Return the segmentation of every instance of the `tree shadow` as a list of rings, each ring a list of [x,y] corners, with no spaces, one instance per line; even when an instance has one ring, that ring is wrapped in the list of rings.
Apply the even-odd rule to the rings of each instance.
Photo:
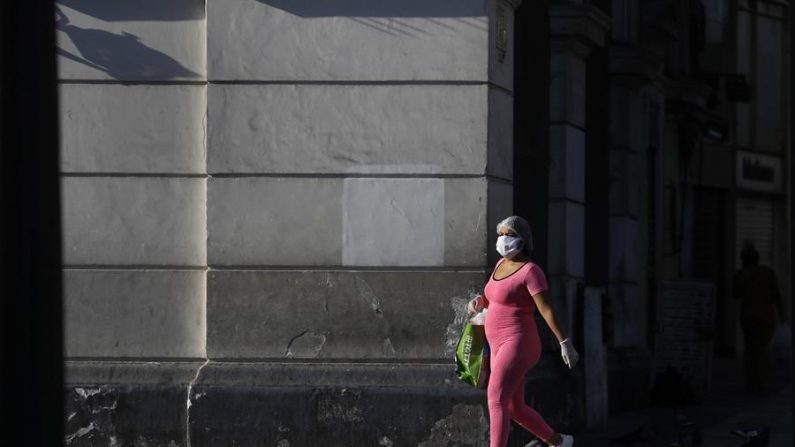
[[[469,21],[468,19],[477,19],[487,16],[486,2],[475,0],[446,0],[430,2],[426,0],[329,0],[325,1],[307,0],[257,0],[258,2],[302,18],[344,17],[360,24],[390,35],[408,37],[426,34],[429,32],[406,19],[422,18],[437,27],[452,30],[456,27],[440,19],[453,19],[460,24],[472,27],[482,31],[487,31],[487,25]]]
[[[377,17],[390,18],[430,18],[479,17],[487,15],[486,7],[487,3],[481,0],[441,0],[437,1],[417,0],[326,0],[322,1],[314,0],[256,0],[260,2],[300,17],[310,18],[315,17],[363,17],[373,18]]]
[[[126,32],[118,34],[98,29],[84,29],[70,24],[68,17],[56,6],[56,28],[67,35],[80,53],[74,54],[58,46],[57,52],[60,56],[103,72],[115,79],[154,80],[163,80],[179,78],[201,78],[201,75],[185,67],[168,55],[142,44],[139,37]]]

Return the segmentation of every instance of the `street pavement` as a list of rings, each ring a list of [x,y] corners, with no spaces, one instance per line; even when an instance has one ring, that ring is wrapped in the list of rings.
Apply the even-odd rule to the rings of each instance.
[[[639,447],[687,447],[691,446],[712,447],[760,447],[766,445],[772,447],[793,447],[792,418],[792,388],[788,368],[780,365],[765,392],[749,393],[743,391],[741,366],[738,359],[716,359],[713,365],[712,386],[702,404],[672,408],[649,408],[639,411],[612,416],[603,431],[579,434],[575,438],[575,447],[607,447],[616,446]],[[753,442],[731,432],[755,430],[760,433],[765,427],[769,432],[769,442],[765,444],[758,438]]]

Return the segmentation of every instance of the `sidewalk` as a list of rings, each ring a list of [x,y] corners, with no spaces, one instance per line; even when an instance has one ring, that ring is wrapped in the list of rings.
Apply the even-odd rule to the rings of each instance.
[[[713,385],[705,401],[700,405],[681,407],[676,409],[651,407],[637,412],[621,414],[610,418],[604,431],[597,433],[584,433],[576,436],[575,447],[598,447],[621,446],[644,447],[700,446],[705,447],[728,447],[741,446],[745,443],[744,439],[731,433],[735,430],[760,429],[766,426],[770,431],[768,447],[793,447],[792,424],[792,388],[786,371],[778,371],[771,382],[770,390],[760,393],[750,394],[743,391],[739,361],[716,359],[714,366]],[[624,442],[610,442],[622,437]],[[693,437],[692,432],[701,435]],[[696,442],[700,436],[701,442]]]

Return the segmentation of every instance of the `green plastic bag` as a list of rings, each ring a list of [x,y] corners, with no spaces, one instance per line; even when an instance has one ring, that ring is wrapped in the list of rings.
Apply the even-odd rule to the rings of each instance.
[[[490,370],[489,355],[489,348],[485,335],[484,326],[467,323],[462,333],[456,348],[456,360],[457,366],[456,373],[458,378],[463,381],[478,388],[483,389],[487,387]]]

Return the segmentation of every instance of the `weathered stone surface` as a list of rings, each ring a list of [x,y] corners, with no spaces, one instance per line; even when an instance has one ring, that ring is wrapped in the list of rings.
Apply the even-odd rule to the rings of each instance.
[[[482,229],[487,226],[488,212],[487,203],[491,203],[491,199],[487,198],[488,188],[491,183],[482,178],[474,179],[445,179],[445,228],[444,232],[445,248],[445,265],[454,266],[464,266],[482,268],[487,258],[488,249]],[[412,238],[406,246],[425,243]],[[434,236],[440,238],[441,232]]]
[[[365,445],[398,446],[481,446],[487,443],[488,424],[484,393],[456,381],[440,386],[411,385],[401,384],[407,374],[417,377],[420,383],[425,383],[426,366],[405,365],[395,371],[395,380],[386,379],[381,386],[338,385],[328,386],[299,385],[279,386],[233,385],[221,381],[208,386],[200,381],[193,387],[191,414],[192,445],[252,444],[265,438],[265,445],[315,445],[321,439],[325,445],[338,446]],[[582,405],[573,397],[584,391],[581,371],[567,371],[558,358],[547,357],[527,377],[525,401],[536,409],[558,430],[583,430]],[[517,428],[511,432],[511,445],[524,445],[532,439],[529,433]],[[293,365],[307,376],[327,366]],[[352,369],[371,370],[369,365],[351,365]]]
[[[69,177],[62,180],[64,244],[65,265],[206,265],[206,210],[206,183],[205,179],[181,178],[81,178]]]
[[[209,72],[211,79],[300,80],[485,80],[488,74],[488,20],[485,2],[478,0],[407,1],[396,3],[386,0],[367,0],[318,2],[308,1],[265,0],[244,2],[218,1],[208,3],[208,36]]]
[[[725,150],[725,145],[705,143],[702,148],[702,153],[697,157],[692,157],[691,166],[696,165],[700,162],[703,168],[698,171],[700,178],[700,184],[705,186],[729,189],[733,187],[734,183],[734,177],[736,169],[735,152]],[[648,178],[642,179],[647,186],[648,184]],[[650,199],[644,197],[643,202]],[[702,169],[708,167],[710,169]]]
[[[613,281],[619,281],[624,280],[637,281],[641,272],[639,271],[643,264],[639,260],[639,240],[640,222],[634,218],[628,217],[611,217],[609,220],[610,253],[608,259],[609,264],[608,269],[609,278]]]
[[[748,10],[739,9],[737,12],[737,49],[736,72],[745,74],[747,76],[755,70],[754,64],[756,62],[752,56],[757,51],[752,47],[759,44],[757,40],[753,38],[754,30],[758,25],[756,23],[757,18]],[[756,143],[751,140],[751,129],[756,125],[754,123],[756,116],[750,103],[736,103],[736,137],[738,146],[752,147]]]
[[[309,446],[321,443],[326,446],[444,446],[455,445],[476,447],[484,444],[488,427],[485,416],[487,412],[481,392],[471,388],[453,392],[421,387],[357,387],[331,388],[295,387],[268,387],[205,388],[197,385],[194,392],[202,397],[195,400],[191,410],[191,438],[193,446],[242,445]]]
[[[551,198],[563,198],[580,202],[585,202],[585,133],[579,128],[566,124],[550,126],[550,148],[549,193]]]
[[[479,228],[485,223],[485,207],[486,181],[482,178],[464,179],[398,178],[212,178],[209,182],[209,256],[211,265],[244,265],[303,266],[307,265],[394,266],[481,266],[483,262],[484,244]]]
[[[584,263],[585,211],[583,205],[565,201],[556,201],[549,204],[548,231],[548,244],[551,248],[548,253],[548,273],[554,275],[566,275],[578,277],[584,277]]]
[[[214,359],[257,358],[283,359],[290,358],[347,359],[451,359],[465,318],[466,301],[483,288],[485,276],[483,272],[360,272],[318,271],[209,271],[208,276],[208,318],[207,347],[209,357]]]
[[[65,359],[64,364],[64,383],[74,386],[90,385],[130,385],[130,384],[167,386],[172,385],[188,385],[196,378],[197,372],[205,362],[204,360],[177,361],[173,360],[166,361],[140,360],[110,360],[106,358],[99,357],[89,360],[73,360]]]
[[[782,91],[786,91],[786,82],[783,78],[785,72],[782,68],[782,63],[785,59],[781,56],[780,48],[785,47],[785,41],[788,37],[785,22],[760,15],[756,17],[757,23],[756,39],[757,51],[753,53],[757,68],[754,73],[754,92],[756,120],[754,133],[755,139],[754,147],[760,149],[779,153],[784,150],[787,139],[787,124],[783,118],[786,109],[782,106]]]
[[[213,173],[302,173],[427,174],[432,173],[481,174],[485,172],[487,136],[487,86],[481,85],[211,85],[209,92],[209,112],[208,170]]]
[[[141,385],[130,383],[122,385],[66,385],[65,390],[65,425],[64,446],[155,446],[174,447],[186,445],[187,424],[186,409],[187,390],[185,386],[171,385]]]
[[[603,340],[602,311],[602,296],[605,291],[600,288],[586,288],[583,303],[583,338],[582,336],[583,346],[582,360],[584,369],[585,387],[585,405],[587,426],[591,429],[603,429],[607,421],[608,410],[606,347]]]
[[[574,53],[553,51],[550,60],[550,122],[567,122],[580,127],[585,128],[585,95],[586,85],[585,81],[586,65],[584,60]]]
[[[488,166],[487,173],[505,179],[513,179],[513,174],[513,97],[505,92],[495,88],[490,88],[488,98]]]
[[[639,321],[639,316],[645,315],[642,311],[644,308],[641,298],[640,288],[638,284],[626,283],[615,283],[609,285],[608,291],[613,319],[613,345],[617,347],[628,347],[641,346],[644,341],[644,334],[641,330],[641,326],[644,322]]]
[[[640,216],[641,199],[640,177],[646,170],[642,168],[639,154],[622,150],[612,150],[609,155],[610,175],[609,198],[610,214],[636,217]]]
[[[438,178],[406,179],[352,178],[343,180],[342,205],[343,220],[342,225],[342,265],[395,266],[411,266],[416,265],[441,266],[445,264],[446,226],[446,189],[445,180]]]
[[[614,323],[613,330],[613,345],[617,347],[625,347],[642,346],[645,341],[645,332],[642,326],[644,324],[642,320],[643,316],[647,314],[645,304],[641,301],[642,299],[640,287],[636,284],[626,283],[615,283],[608,286],[607,293],[609,294]]]
[[[341,202],[343,183],[338,179],[300,178],[210,178],[208,186],[208,253],[210,265],[337,265],[341,264],[342,244],[342,211]]]
[[[608,403],[610,415],[645,408],[649,405],[651,369],[651,358],[649,352],[642,348],[612,348],[607,350]]]
[[[201,373],[195,385],[204,387],[225,386],[258,387],[271,386],[275,387],[298,386],[337,387],[355,386],[362,387],[375,387],[379,386],[430,387],[438,389],[465,389],[469,387],[455,377],[455,363],[451,361],[444,363],[313,363],[288,360],[283,362],[270,361],[266,362],[211,361],[201,369]],[[411,370],[412,374],[405,374],[405,370]]]
[[[610,89],[610,136],[611,144],[629,150],[637,150],[642,142],[641,137],[641,132],[645,127],[646,121],[642,121],[645,115],[637,91],[631,88],[612,86]]]
[[[206,316],[206,280],[204,271],[147,270],[143,271],[117,270],[68,270],[64,270],[64,290],[65,356],[70,357],[142,357],[193,358],[205,356]]]
[[[581,328],[577,326],[577,304],[578,283],[582,283],[581,279],[566,276],[552,275],[547,274],[549,289],[545,294],[556,314],[557,319],[568,337],[574,340],[579,340]],[[542,341],[545,347],[559,352],[559,341],[555,338],[553,333],[549,331],[551,338]],[[543,326],[548,326],[544,322]]]
[[[488,257],[488,266],[494,266],[500,257],[496,249],[497,230],[496,225],[505,218],[513,215],[513,186],[509,183],[492,180],[490,180],[488,186],[488,217],[485,229],[486,246],[486,250]]]
[[[199,369],[197,363],[107,362],[67,362],[66,376],[71,379],[65,389],[68,445],[148,445],[187,446],[188,432],[191,446],[250,445],[302,446],[322,444],[334,446],[370,445],[393,446],[480,446],[486,444],[488,427],[485,393],[454,379],[452,361],[443,364],[291,363],[258,363],[210,362]],[[525,401],[540,412],[548,423],[562,431],[583,430],[582,405],[574,397],[583,392],[583,378],[580,370],[567,371],[557,355],[545,355],[527,376]],[[525,445],[532,437],[519,428],[512,430],[510,445]],[[189,366],[194,368],[195,380],[186,381]],[[159,385],[151,381],[160,377]]]
[[[205,173],[204,120],[206,109],[206,87],[181,85],[100,85],[60,84],[61,162],[61,171],[72,173]]]
[[[489,79],[494,83],[508,90],[513,90],[514,52],[514,10],[510,3],[505,1],[497,0],[487,2],[489,11],[489,26],[491,31],[489,35]],[[502,31],[504,25],[505,35],[505,42],[504,52],[501,59],[501,51],[498,47],[497,42]],[[502,16],[502,24],[498,22],[498,16]]]
[[[205,4],[200,0],[172,0],[166,9],[158,0],[147,0],[109,4],[101,0],[60,0],[56,15],[59,79],[170,80],[174,79],[187,80],[204,79],[206,69],[206,35]]]

